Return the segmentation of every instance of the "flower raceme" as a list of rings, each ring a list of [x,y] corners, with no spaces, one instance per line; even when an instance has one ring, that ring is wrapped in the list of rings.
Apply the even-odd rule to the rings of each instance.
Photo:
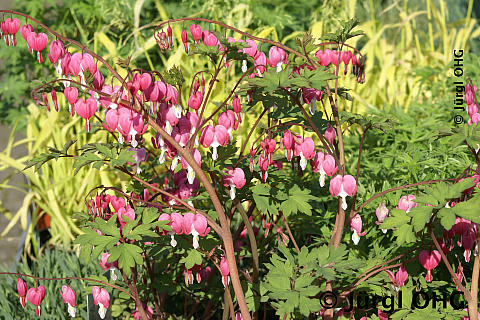
[[[61,291],[61,295],[64,302],[68,304],[68,311],[71,317],[75,319],[76,307],[76,294],[74,290],[68,286],[64,285],[63,284]]]
[[[169,232],[163,232],[162,235],[170,234],[171,238],[170,243],[172,247],[176,247],[177,243],[174,237],[175,234],[180,235],[184,234],[189,235],[190,233],[193,237],[193,246],[196,250],[199,245],[198,241],[200,236],[206,236],[210,231],[207,220],[203,215],[199,214],[194,214],[191,212],[187,212],[184,217],[179,212],[175,212],[170,215],[165,213],[161,214],[158,220],[161,221],[171,221],[167,223],[173,230]]]
[[[333,197],[342,197],[342,209],[345,210],[347,209],[346,196],[354,196],[357,190],[357,187],[355,179],[353,176],[349,175],[341,176],[343,175],[337,175],[330,181],[330,185],[329,190]]]

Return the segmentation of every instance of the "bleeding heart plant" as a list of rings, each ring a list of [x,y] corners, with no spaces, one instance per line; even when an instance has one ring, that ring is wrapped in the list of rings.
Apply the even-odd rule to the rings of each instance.
[[[382,171],[381,154],[364,151],[369,163],[378,162],[375,174],[384,175],[380,184],[361,172],[362,150],[383,140],[395,122],[375,115],[358,115],[340,111],[343,100],[351,98],[338,83],[338,78],[352,76],[359,83],[365,82],[365,56],[347,41],[362,34],[356,28],[359,21],[348,21],[324,43],[307,33],[290,47],[280,42],[259,38],[222,23],[197,17],[175,19],[162,22],[155,28],[154,37],[162,54],[198,56],[212,62],[213,70],[193,69],[145,70],[132,66],[130,59],[117,61],[117,67],[88,48],[66,38],[34,19],[18,12],[0,10],[4,15],[1,27],[7,45],[15,45],[18,29],[39,63],[43,63],[42,52],[50,42],[48,60],[56,72],[55,78],[32,91],[36,103],[50,109],[48,94],[57,112],[63,112],[61,94],[67,99],[70,115],[84,118],[86,132],[106,129],[113,138],[69,151],[75,140],[60,150],[51,147],[48,153],[28,162],[26,169],[62,157],[72,158],[76,169],[89,165],[98,170],[106,169],[128,180],[124,186],[97,186],[85,196],[86,211],[79,220],[83,233],[76,238],[82,258],[98,260],[103,270],[111,272],[110,280],[61,278],[96,282],[91,291],[102,320],[113,301],[104,286],[123,292],[116,304],[135,319],[160,319],[170,315],[177,319],[178,301],[186,301],[181,310],[187,318],[229,317],[248,320],[263,317],[332,319],[344,316],[357,319],[374,313],[387,320],[388,314],[374,306],[365,310],[347,304],[347,296],[360,286],[371,286],[372,292],[392,289],[396,298],[404,288],[426,283],[422,275],[410,272],[420,265],[427,270],[426,282],[433,283],[433,278],[452,282],[465,298],[470,319],[476,319],[478,287],[466,280],[478,281],[480,262],[478,252],[480,219],[478,215],[480,176],[479,150],[470,145],[480,141],[477,125],[479,118],[476,88],[469,79],[463,94],[470,119],[468,128],[441,134],[468,146],[477,167],[470,165],[458,178],[420,181],[426,176],[418,173],[409,181]],[[46,293],[44,285],[28,289],[25,281],[18,277],[17,286],[21,305],[25,308],[25,298],[35,305],[37,316]],[[75,290],[64,284],[61,295],[73,318],[77,304]],[[22,25],[14,15],[23,16],[36,25]],[[339,297],[324,299],[323,292],[332,293],[339,289]],[[457,263],[455,250],[464,255],[464,267]],[[222,80],[233,76],[235,84],[231,90]],[[213,98],[214,92],[226,92],[221,101]],[[358,155],[345,145],[354,140]],[[328,190],[324,189],[326,176],[331,177]],[[407,315],[400,307],[395,316]],[[352,242],[344,233],[350,227]],[[261,220],[264,230],[258,238],[259,228]],[[59,280],[35,277],[36,281]],[[344,66],[343,77],[339,72],[341,62]]]

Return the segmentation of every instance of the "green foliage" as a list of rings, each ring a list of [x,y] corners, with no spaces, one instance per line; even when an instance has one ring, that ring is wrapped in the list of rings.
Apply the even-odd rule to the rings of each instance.
[[[34,306],[27,301],[27,305],[25,309],[20,306],[18,293],[16,295],[16,285],[18,277],[2,275],[2,281],[0,281],[0,317],[7,320],[20,319],[50,319],[53,317],[57,319],[71,319],[67,310],[67,306],[63,301],[60,294],[62,285],[67,285],[69,281],[45,281],[41,280],[36,283],[45,286],[47,293],[42,304],[42,313],[41,317],[36,317]],[[103,273],[97,261],[93,260],[87,264],[83,264],[78,257],[76,253],[59,248],[44,251],[37,261],[33,262],[31,266],[24,260],[16,266],[15,271],[40,277],[52,278],[71,277],[86,277],[93,278]],[[73,280],[69,285],[77,292],[77,316],[83,319],[87,319],[86,295],[91,292],[91,286],[98,285],[92,282]],[[35,286],[35,281],[31,278],[23,277],[29,288]],[[2,266],[2,271],[11,271],[9,267]],[[115,303],[115,297],[112,297],[112,303]],[[106,280],[104,276],[101,280]]]
[[[264,265],[269,270],[261,284],[260,291],[262,294],[261,302],[269,301],[276,310],[276,314],[281,317],[286,314],[291,317],[296,317],[307,316],[321,308],[320,302],[317,296],[321,290],[316,281],[335,280],[340,273],[345,273],[358,267],[359,262],[352,259],[347,260],[347,256],[346,246],[340,245],[336,250],[332,247],[322,246],[310,250],[306,247],[302,247],[299,253],[295,252],[279,245],[278,250],[282,253],[283,257],[273,253],[269,263]]]

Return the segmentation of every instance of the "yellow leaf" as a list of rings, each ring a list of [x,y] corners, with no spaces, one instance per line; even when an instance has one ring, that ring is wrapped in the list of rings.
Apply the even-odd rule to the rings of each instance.
[[[96,34],[99,40],[104,46],[108,51],[110,56],[112,57],[116,57],[117,56],[117,52],[115,43],[110,40],[106,34],[102,32],[99,32]]]

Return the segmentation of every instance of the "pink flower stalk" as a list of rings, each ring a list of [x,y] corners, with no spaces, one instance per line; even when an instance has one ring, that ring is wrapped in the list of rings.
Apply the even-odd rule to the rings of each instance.
[[[122,208],[125,208],[125,199],[121,197],[110,196],[110,202],[112,205],[116,213],[117,212]]]
[[[376,214],[378,221],[376,221],[377,226],[378,225],[381,225],[382,223],[387,217],[389,213],[389,209],[386,206],[384,202],[382,202],[376,210]],[[387,233],[387,229],[381,229],[383,233]]]
[[[25,41],[27,41],[28,49],[31,55],[32,51],[32,47],[28,43],[28,36],[32,31],[33,33],[33,27],[29,24],[25,24],[27,25],[22,25],[20,28],[20,32]]]
[[[388,313],[385,312],[379,309],[377,309],[377,313],[379,320],[388,320]]]
[[[287,63],[288,57],[287,53],[282,49],[275,46],[272,46],[269,51],[269,55],[268,64],[272,67],[276,67],[276,71],[279,72],[282,70],[282,65]]]
[[[207,220],[204,215],[198,214],[194,214],[188,211],[183,218],[183,233],[187,234],[191,234],[193,237],[193,245],[194,249],[197,249],[199,245],[198,241],[200,236],[205,236],[209,233],[210,229],[207,224]]]
[[[327,126],[327,128],[324,134],[325,137],[330,144],[333,145],[333,142],[336,138],[336,130],[332,127],[330,123]]]
[[[342,209],[345,210],[347,209],[346,196],[352,196],[356,194],[357,188],[356,182],[354,177],[350,175],[346,175],[342,177],[341,175],[337,175],[330,181],[330,185],[329,190],[332,196],[335,197],[340,196],[342,199]]]
[[[111,270],[110,271],[110,278],[113,280],[117,280],[117,277],[115,273],[115,269],[118,269],[118,261],[111,262],[107,262],[109,257],[112,254],[108,253],[103,253],[101,259],[99,263],[103,271]]]
[[[222,175],[223,185],[226,187],[230,187],[230,196],[232,200],[235,199],[235,192],[236,188],[241,188],[245,185],[246,181],[244,173],[242,169],[240,168],[236,168],[234,169],[230,167],[227,167],[227,175],[223,176]]]
[[[191,24],[190,26],[190,30],[195,43],[198,43],[201,38],[202,38],[202,29],[200,25]]]
[[[323,91],[314,89],[315,88],[302,88],[302,96],[304,103],[310,104],[309,105],[309,110],[312,115],[314,115],[317,107],[316,102],[321,100],[323,96]]]
[[[218,159],[217,147],[221,146],[225,146],[228,142],[228,134],[227,130],[224,126],[220,125],[215,126],[207,125],[202,131],[200,139],[200,143],[203,147],[208,148],[211,146],[213,149],[212,158],[214,161]]]
[[[61,295],[64,302],[68,304],[68,311],[71,317],[75,319],[76,307],[75,309],[76,303],[76,294],[74,290],[70,287],[65,285],[63,285],[61,291]]]
[[[172,247],[176,247],[177,243],[177,242],[174,238],[174,234],[180,235],[183,234],[184,226],[184,217],[179,213],[175,212],[171,214],[171,223],[172,231],[170,232],[171,238],[171,239],[170,243]]]
[[[148,306],[144,303],[142,303],[144,310],[146,311],[147,319],[149,319],[149,320],[153,318],[153,308],[150,306]],[[137,305],[135,311],[131,314],[132,316],[135,320],[139,320],[142,319],[138,306]]]
[[[462,283],[463,275],[463,268],[461,264],[460,264],[457,269],[457,272],[455,274],[456,279],[458,280],[458,283]],[[460,289],[457,283],[456,282],[456,287],[457,291],[460,291]]]
[[[462,235],[462,245],[465,250],[464,253],[465,262],[470,262],[471,249],[475,246],[475,232],[471,229],[470,229]]]
[[[203,30],[203,36],[202,36],[204,44],[207,46],[216,46],[220,43],[219,42],[216,36],[211,32],[205,30],[204,32]]]
[[[193,169],[182,156],[180,160],[181,160],[182,168],[187,170],[187,174],[186,176],[189,184],[193,184],[195,179],[195,173]],[[193,157],[199,166],[201,166],[201,155],[198,149],[194,148],[192,154],[193,152]]]
[[[98,312],[101,319],[104,319],[108,308],[109,308],[110,298],[109,292],[104,289],[105,288],[100,288],[97,286],[93,286],[92,289],[92,293],[94,301],[94,305],[98,305],[100,307],[99,308]]]
[[[17,283],[17,290],[20,296],[20,302],[23,308],[25,308],[26,304],[26,297],[28,288],[26,282],[24,281],[20,278],[18,278]]]
[[[236,116],[236,120],[240,123],[243,121],[243,117],[241,111],[241,103],[239,97],[236,95],[235,95],[232,101],[232,106]]]
[[[267,158],[268,160],[269,165],[271,164],[272,160],[272,155],[275,150],[276,146],[276,140],[267,138],[261,142],[261,146],[263,153],[263,157]]]
[[[78,115],[86,120],[85,128],[89,133],[91,128],[89,120],[95,113],[97,109],[97,102],[92,98],[88,98],[86,101],[80,97],[75,104],[75,110]]]
[[[117,212],[117,217],[121,227],[122,228],[124,227],[126,223],[123,217],[126,217],[133,221],[135,220],[135,212],[128,204],[127,209],[126,209],[122,207]]]
[[[44,298],[46,294],[46,290],[44,286],[43,287],[42,285],[37,288],[30,288],[27,293],[27,298],[31,303],[35,305],[36,309],[36,315],[39,316],[41,315],[41,309],[40,305]]]
[[[310,161],[312,166],[313,172],[320,172],[319,185],[324,188],[325,182],[325,175],[329,176],[333,176],[337,172],[338,168],[335,164],[335,159],[329,154],[325,155],[320,151],[315,154],[315,158]]]
[[[28,35],[27,41],[29,46],[35,51],[37,51],[37,59],[38,63],[42,63],[43,61],[43,57],[41,53],[42,50],[47,46],[48,42],[48,38],[47,34],[43,33],[38,33],[38,34],[32,31]]]
[[[416,199],[415,195],[409,195],[405,196],[402,196],[399,201],[398,205],[396,208],[396,209],[406,211],[404,212],[409,213],[411,209],[417,206],[418,204],[413,200],[417,200]]]
[[[194,268],[187,269],[185,266],[184,269],[184,278],[185,284],[187,287],[192,284],[194,283],[193,271],[191,270]]]
[[[365,235],[367,233],[363,232],[362,231],[362,220],[360,215],[358,214],[356,214],[350,221],[350,227],[352,232],[353,230],[352,237],[352,241],[353,241],[355,245],[357,245],[360,239],[360,237]]]
[[[229,268],[227,259],[224,257],[222,257],[220,263],[220,269],[222,276],[222,284],[226,287],[228,286],[230,279],[229,272]]]
[[[218,120],[218,124],[223,125],[227,130],[227,132],[229,136],[229,141],[230,143],[234,140],[233,139],[232,131],[237,129],[238,127],[238,123],[236,120],[235,114],[232,110],[228,110],[225,112],[220,112]]]
[[[341,52],[340,55],[341,62],[345,63],[344,64],[344,73],[346,76],[346,74],[348,70],[348,65],[353,56],[353,53],[349,51],[345,51],[347,52]]]
[[[188,54],[189,48],[188,43],[188,39],[187,34],[185,30],[186,29],[182,29],[181,37],[184,48],[186,54]]]
[[[294,138],[292,133],[288,130],[288,129],[284,131],[284,135],[281,140],[281,145],[282,143],[284,150],[285,148],[285,155],[288,161],[291,161],[293,153],[292,152],[294,148]]]
[[[403,286],[408,278],[408,274],[406,270],[403,265],[399,268],[399,269],[394,275],[392,271],[386,270],[387,273],[390,280],[392,281],[393,285],[398,292],[399,288]]]
[[[170,47],[173,47],[173,33],[172,29],[170,25],[168,25],[167,29],[167,33]]]
[[[430,252],[426,250],[424,250],[420,252],[419,256],[419,260],[422,265],[427,271],[426,280],[427,282],[431,282],[433,279],[433,277],[430,271],[437,267],[441,259],[441,254],[436,250]]]
[[[50,45],[50,52],[48,56],[49,59],[54,66],[55,64],[55,68],[58,75],[61,76],[62,74],[61,62],[63,58],[65,55],[65,50],[64,45],[62,41],[58,39],[59,40],[52,41]]]
[[[474,103],[474,98],[476,94],[477,88],[476,86],[473,86],[469,84],[468,83],[465,87],[464,95],[464,99],[468,107]]]
[[[257,52],[254,58],[256,69],[254,69],[258,72],[258,76],[261,77],[263,76],[261,75],[265,72],[267,63],[267,59],[265,53],[261,52]]]
[[[20,21],[16,18],[8,18],[4,20],[6,21],[1,22],[1,31],[3,32],[7,46],[11,45],[16,46],[16,38],[15,36],[18,31],[20,27]]]
[[[64,95],[69,104],[69,111],[72,117],[75,113],[75,108],[74,106],[76,103],[78,99],[78,91],[76,87],[66,87],[64,90]]]
[[[258,164],[261,171],[261,177],[263,182],[266,182],[268,175],[268,171],[267,171],[270,164],[268,160],[268,158],[263,157],[262,153],[259,157]]]

